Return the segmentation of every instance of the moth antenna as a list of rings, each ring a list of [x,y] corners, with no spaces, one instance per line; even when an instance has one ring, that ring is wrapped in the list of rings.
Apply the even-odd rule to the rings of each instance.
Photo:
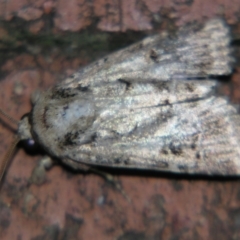
[[[3,176],[6,168],[11,157],[16,148],[16,146],[20,140],[18,137],[16,137],[8,150],[5,155],[3,159],[0,164],[0,183],[1,181]]]
[[[17,125],[18,125],[18,122],[20,122],[16,120],[10,116],[4,111],[0,108],[0,113],[13,123]]]

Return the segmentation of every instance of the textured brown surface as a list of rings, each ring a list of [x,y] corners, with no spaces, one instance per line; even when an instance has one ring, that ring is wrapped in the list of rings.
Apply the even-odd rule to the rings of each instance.
[[[128,202],[122,194],[99,176],[92,174],[74,174],[66,169],[59,166],[55,166],[45,174],[41,172],[34,172],[40,156],[30,156],[20,149],[15,155],[2,183],[0,191],[0,240],[17,239],[111,239],[210,239],[240,239],[240,184],[239,179],[189,179],[185,178],[153,176],[151,172],[146,176],[138,172],[132,174],[124,175],[124,171],[114,175],[132,202]],[[131,5],[120,12],[131,16],[122,15],[123,23],[119,27],[119,18],[115,19],[119,10],[118,2],[108,2],[109,7],[104,6],[108,1],[96,1],[91,9],[91,13],[85,12],[84,17],[80,14],[81,23],[71,18],[77,16],[82,7],[72,10],[75,1],[68,1],[71,8],[67,10],[70,17],[63,20],[60,13],[64,7],[64,1],[30,1],[1,1],[1,15],[6,20],[11,20],[15,16],[25,15],[19,10],[26,7],[36,8],[27,18],[37,19],[28,26],[42,20],[31,15],[34,12],[39,14],[39,9],[46,14],[55,13],[54,19],[60,18],[58,26],[54,24],[55,28],[64,29],[75,31],[93,22],[93,13],[100,18],[96,28],[104,30],[118,31],[129,29],[147,29],[151,24],[150,20],[154,17],[158,20],[158,15],[152,15],[162,9],[169,9],[164,12],[165,15],[183,16],[177,19],[176,23],[180,24],[194,19],[199,20],[205,16],[211,17],[221,10],[229,22],[236,22],[235,17],[239,11],[239,1],[229,3],[229,1],[215,1],[213,7],[206,1],[194,1],[187,5],[188,1],[147,1],[140,3],[128,1]],[[41,54],[41,47],[35,46],[28,46],[32,53],[14,53],[12,57],[6,60],[1,57],[0,106],[12,116],[17,119],[30,110],[30,95],[37,89],[44,89],[63,77],[70,74],[81,65],[86,64],[88,58],[80,57],[68,58],[58,49],[54,49],[46,54]],[[3,156],[13,137],[12,133],[3,122],[0,126],[0,155]],[[231,89],[224,89],[238,102],[240,98],[240,72],[238,67],[236,72],[233,76]],[[4,28],[0,28],[0,35],[6,37],[7,33]],[[129,21],[132,17],[136,21]],[[109,15],[105,14],[107,8]],[[84,9],[89,7],[84,4]],[[175,8],[179,11],[170,10]]]
[[[229,23],[233,23],[237,22],[240,9],[240,2],[237,0],[231,1],[231,4],[225,0],[210,1],[206,0],[181,0],[169,1],[143,0],[139,1],[135,0],[125,0],[121,1],[111,0],[86,1],[82,0],[70,0],[66,1],[62,0],[50,1],[45,0],[33,1],[19,0],[21,1],[7,0],[9,1],[0,0],[0,18],[5,21],[9,22],[16,17],[25,21],[30,21],[23,27],[29,30],[34,29],[34,32],[48,29],[49,25],[49,19],[52,23],[51,28],[62,31],[78,31],[91,25],[96,26],[97,29],[105,31],[148,30],[153,29],[156,24],[160,24],[164,22],[166,17],[175,21],[178,25],[182,25],[188,22],[195,21],[201,21],[206,18],[220,15],[225,17]],[[38,26],[41,21],[41,27]]]

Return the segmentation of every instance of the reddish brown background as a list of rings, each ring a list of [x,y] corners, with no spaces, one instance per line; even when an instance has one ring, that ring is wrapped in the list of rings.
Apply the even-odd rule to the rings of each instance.
[[[59,166],[54,167],[45,174],[36,175],[34,171],[40,156],[30,156],[20,149],[13,159],[11,165],[8,169],[0,190],[0,240],[71,239],[120,239],[118,240],[143,239],[240,239],[240,179],[199,179],[173,176],[167,177],[150,173],[144,174],[139,172],[126,174],[122,171],[114,175],[132,202],[127,201],[121,193],[99,176],[92,174],[76,174]],[[240,32],[240,0],[230,1],[224,0],[213,1],[201,0],[127,0],[119,1],[103,0],[93,1],[73,0],[39,1],[15,0],[0,0],[0,107],[17,119],[30,110],[30,95],[37,89],[45,89],[94,59],[114,49],[134,41],[145,34],[175,28],[193,21],[201,22],[216,16],[223,16],[231,26],[235,38],[239,40]],[[240,101],[240,68],[237,60],[236,70],[232,78],[232,88],[223,88],[236,103]],[[5,123],[0,123],[0,151],[3,156],[13,137],[12,133]]]

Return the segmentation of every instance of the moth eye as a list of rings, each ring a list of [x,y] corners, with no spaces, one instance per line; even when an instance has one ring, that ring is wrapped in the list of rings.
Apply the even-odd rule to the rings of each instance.
[[[27,139],[22,141],[23,147],[27,150],[25,151],[33,150],[34,147],[35,149],[36,144],[34,140],[32,139]]]
[[[26,142],[27,147],[33,147],[35,145],[35,141],[32,139],[27,139]]]
[[[20,142],[20,146],[24,148],[25,151],[29,154],[34,155],[39,153],[39,145],[32,139],[25,139],[27,140],[23,140]]]

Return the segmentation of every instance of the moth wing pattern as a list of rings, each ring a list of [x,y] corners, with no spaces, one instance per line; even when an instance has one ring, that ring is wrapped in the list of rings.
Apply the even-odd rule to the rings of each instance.
[[[59,159],[69,165],[75,167],[78,162],[92,165],[159,170],[194,174],[196,173],[228,175],[237,175],[240,171],[239,160],[240,152],[238,148],[240,119],[235,108],[226,99],[215,95],[217,80],[207,79],[213,75],[227,75],[231,73],[233,60],[231,55],[229,30],[223,21],[216,19],[208,22],[203,28],[193,27],[183,29],[172,38],[165,35],[150,37],[128,48],[121,50],[95,62],[80,70],[71,77],[55,87],[41,94],[35,101],[31,116],[31,131],[34,138],[50,155]]]
[[[222,19],[212,19],[203,26],[194,24],[194,25],[180,29],[177,33],[171,34],[164,33],[149,37],[131,46],[107,56],[81,69],[63,82],[60,88],[69,88],[88,87],[113,82],[119,79],[141,81],[148,81],[152,80],[163,81],[167,80],[193,78],[191,79],[205,78],[212,76],[217,76],[228,75],[232,73],[232,67],[234,59],[232,57],[232,50],[229,46],[231,40],[228,26]]]

